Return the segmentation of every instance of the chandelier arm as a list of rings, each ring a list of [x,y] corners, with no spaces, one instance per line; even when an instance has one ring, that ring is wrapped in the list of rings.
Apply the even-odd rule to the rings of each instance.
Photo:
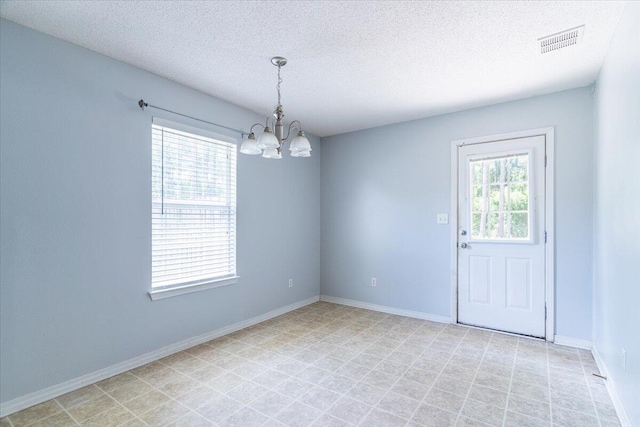
[[[275,126],[275,122],[274,118],[267,116],[265,122],[265,126],[263,127],[269,127],[269,120],[271,120],[272,128],[276,127]]]
[[[300,122],[297,120],[293,120],[289,125],[286,137],[283,138],[283,142],[288,140],[292,129],[297,129],[298,131],[302,131],[302,127]],[[298,124],[298,127],[293,126],[295,122],[296,123]]]
[[[255,123],[255,124],[251,126],[250,131],[250,133],[253,133],[253,128],[256,126],[261,126],[264,130],[265,126],[264,126],[260,123]]]

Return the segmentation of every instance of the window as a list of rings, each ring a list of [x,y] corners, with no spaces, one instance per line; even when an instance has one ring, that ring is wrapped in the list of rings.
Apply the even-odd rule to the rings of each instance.
[[[470,160],[471,192],[470,196],[471,214],[471,238],[478,240],[495,240],[530,241],[530,188],[529,153],[518,153],[499,157]]]
[[[210,137],[205,133],[197,134],[159,125],[155,118],[152,127],[152,288],[151,295],[154,299],[235,282],[236,274],[236,144]]]

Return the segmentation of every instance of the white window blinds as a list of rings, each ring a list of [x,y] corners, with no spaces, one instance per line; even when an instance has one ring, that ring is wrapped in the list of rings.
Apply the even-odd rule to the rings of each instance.
[[[236,148],[235,144],[154,124],[152,128],[152,289],[157,289],[211,282],[236,276]]]

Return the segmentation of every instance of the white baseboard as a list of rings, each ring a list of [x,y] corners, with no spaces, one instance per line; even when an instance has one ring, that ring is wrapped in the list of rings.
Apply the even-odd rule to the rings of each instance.
[[[558,345],[567,346],[581,349],[592,350],[592,342],[587,340],[579,339],[570,337],[555,335],[553,342]]]
[[[91,384],[135,368],[183,350],[262,322],[302,307],[319,301],[319,296],[314,296],[297,302],[234,324],[221,328],[199,336],[193,337],[119,363],[35,392],[20,397],[0,404],[0,418],[4,417],[19,411]]]
[[[613,380],[608,373],[605,365],[595,345],[593,345],[591,350],[600,373],[607,378],[605,384],[611,398],[622,427],[634,427],[617,393]]]
[[[432,321],[440,323],[451,323],[451,318],[446,316],[437,315],[421,312],[401,309],[353,300],[325,295],[321,295],[319,300],[349,306],[371,310],[391,314],[415,318]]]

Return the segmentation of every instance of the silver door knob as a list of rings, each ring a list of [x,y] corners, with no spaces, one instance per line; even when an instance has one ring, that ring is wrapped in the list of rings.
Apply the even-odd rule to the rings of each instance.
[[[467,231],[465,230],[461,230],[460,234],[463,236],[465,236],[467,233]]]
[[[468,244],[466,243],[461,243],[460,246],[460,248],[464,249],[468,247]]]

